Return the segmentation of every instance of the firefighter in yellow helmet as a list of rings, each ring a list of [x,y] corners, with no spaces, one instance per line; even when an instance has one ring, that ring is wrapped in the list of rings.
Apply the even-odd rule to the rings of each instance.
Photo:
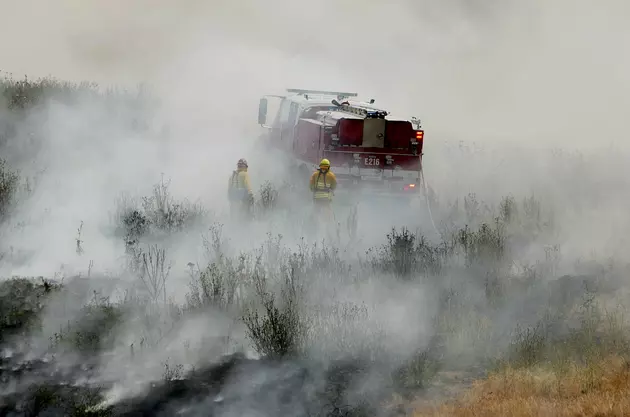
[[[253,203],[254,198],[247,170],[249,165],[245,159],[240,159],[237,163],[237,169],[233,171],[228,184],[228,198],[230,202],[231,212],[234,215],[243,215],[249,217]]]
[[[337,179],[333,172],[330,171],[330,163],[328,159],[322,159],[319,165],[319,169],[313,173],[310,179],[310,189],[313,194],[313,201],[315,206],[316,214],[325,216],[328,220],[332,220],[332,209],[331,207],[332,197],[337,186]]]

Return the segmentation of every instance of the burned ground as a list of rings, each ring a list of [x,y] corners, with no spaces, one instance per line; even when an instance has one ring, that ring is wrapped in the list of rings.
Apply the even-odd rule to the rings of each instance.
[[[163,380],[151,383],[146,393],[123,401],[112,406],[100,404],[105,400],[103,394],[117,382],[95,384],[88,381],[98,373],[100,344],[91,344],[92,351],[81,350],[82,360],[67,367],[64,355],[70,356],[69,352],[55,351],[54,346],[41,358],[34,358],[32,354],[19,352],[24,348],[24,338],[37,327],[38,309],[42,309],[46,302],[45,296],[52,291],[64,291],[58,285],[42,280],[5,280],[0,287],[3,291],[2,301],[5,317],[12,317],[12,321],[4,323],[1,333],[4,337],[0,367],[0,377],[2,393],[0,400],[0,415],[7,416],[108,416],[231,415],[253,410],[269,410],[269,415],[343,415],[349,412],[358,413],[357,407],[348,407],[344,402],[346,390],[361,379],[369,366],[356,361],[319,364],[298,359],[248,359],[242,354],[234,354],[186,373],[181,371],[165,372]],[[366,401],[364,413],[368,410]]]
[[[3,342],[0,376],[2,383],[0,415],[12,416],[63,415],[125,416],[210,415],[231,415],[256,410],[258,414],[307,416],[370,415],[381,412],[393,392],[409,400],[429,397],[448,399],[457,392],[456,386],[464,387],[496,367],[494,352],[479,353],[472,358],[467,350],[463,357],[449,352],[449,334],[435,335],[428,347],[416,357],[393,372],[391,367],[383,366],[379,375],[377,363],[357,359],[320,363],[302,358],[248,359],[241,353],[232,354],[188,371],[165,367],[162,379],[151,383],[143,393],[110,405],[103,403],[106,393],[115,387],[117,380],[89,382],[99,374],[107,328],[116,328],[110,322],[116,322],[120,316],[109,312],[102,304],[96,327],[102,331],[93,336],[78,336],[79,332],[90,332],[94,327],[76,326],[73,336],[54,334],[47,351],[37,358],[29,352],[25,342],[38,326],[39,315],[46,306],[48,296],[63,294],[64,286],[41,279],[10,279],[1,284],[4,321],[2,329]],[[565,309],[557,310],[558,316],[540,322],[539,310],[568,293],[561,281],[533,284],[522,301],[523,309],[511,309],[528,330],[516,336],[506,358],[511,363],[537,363],[557,354],[557,344],[576,343],[593,344],[597,349],[617,352],[627,349],[623,335],[612,341],[610,332],[595,330],[584,339],[583,324],[567,322]],[[357,386],[374,377],[391,381],[389,389],[379,388],[381,398],[370,396],[358,403],[355,397],[350,404],[347,397]],[[589,288],[581,287],[572,306],[584,303],[584,294],[589,294]],[[508,335],[497,332],[492,335],[496,343],[504,343]],[[502,321],[513,322],[516,318],[503,316],[492,320],[500,326]],[[77,289],[85,279],[75,279],[73,296],[78,297]],[[396,415],[404,412],[405,406],[388,411]],[[502,316],[503,307],[497,306],[493,313]],[[90,285],[84,285],[84,298],[90,291]],[[87,344],[83,341],[91,337],[100,339]],[[588,282],[598,281],[591,277],[582,277]],[[59,349],[70,342],[72,349]],[[580,355],[579,349],[571,355]]]

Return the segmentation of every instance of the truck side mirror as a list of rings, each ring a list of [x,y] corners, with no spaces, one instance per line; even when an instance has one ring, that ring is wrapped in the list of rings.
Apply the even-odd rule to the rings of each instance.
[[[261,125],[266,125],[267,111],[268,103],[267,98],[261,98],[259,103],[258,124]]]

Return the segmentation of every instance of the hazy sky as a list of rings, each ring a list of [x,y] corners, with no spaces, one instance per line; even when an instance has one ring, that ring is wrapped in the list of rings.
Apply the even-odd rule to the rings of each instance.
[[[354,0],[303,2],[283,0],[254,1],[146,0],[47,0],[0,0],[6,18],[0,30],[1,69],[15,74],[52,75],[64,78],[119,82],[147,80],[183,90],[195,87],[200,94],[217,93],[224,101],[227,88],[239,91],[244,100],[255,101],[261,92],[289,87],[356,90],[385,104],[398,113],[418,116],[435,132],[449,133],[464,139],[514,141],[540,144],[554,141],[572,145],[625,141],[624,120],[630,100],[630,52],[626,46],[630,36],[630,3],[616,0],[532,0],[520,3],[514,0],[398,0],[383,2]]]

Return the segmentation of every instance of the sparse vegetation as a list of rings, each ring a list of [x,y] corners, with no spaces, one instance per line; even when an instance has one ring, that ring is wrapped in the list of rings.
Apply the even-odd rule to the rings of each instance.
[[[376,250],[373,249],[368,252],[369,261],[372,267],[383,272],[390,273],[403,277],[407,277],[413,274],[439,274],[446,257],[452,252],[452,246],[445,242],[439,245],[434,246],[427,242],[424,236],[419,236],[404,227],[400,232],[394,229],[387,236],[388,243]],[[467,230],[462,233],[467,233]]]
[[[258,216],[261,216],[268,212],[272,211],[276,208],[278,201],[278,196],[279,192],[274,187],[272,183],[267,180],[260,188],[259,193],[259,197],[256,201],[256,211]]]
[[[191,227],[202,218],[205,213],[200,205],[196,204],[192,204],[187,201],[180,202],[176,202],[169,192],[170,181],[165,183],[163,177],[159,184],[154,185],[152,195],[148,197],[143,197],[142,204],[143,213],[149,224],[159,231],[170,233],[181,230],[186,227]]]
[[[125,243],[129,250],[137,246],[143,237],[149,234],[155,237],[161,234],[171,234],[200,225],[208,213],[198,204],[193,204],[185,200],[180,202],[176,201],[169,191],[170,181],[165,182],[163,177],[160,182],[154,185],[152,194],[147,197],[143,197],[139,208],[134,200],[122,198],[118,201],[118,211],[114,218],[118,229],[122,232]]]
[[[50,347],[54,349],[65,348],[69,348],[84,353],[91,354],[109,349],[113,346],[113,337],[115,333],[116,327],[122,323],[123,316],[123,312],[120,306],[112,303],[107,297],[100,296],[96,293],[94,293],[92,300],[80,309],[80,318],[73,323],[68,323],[50,338],[51,343]]]

